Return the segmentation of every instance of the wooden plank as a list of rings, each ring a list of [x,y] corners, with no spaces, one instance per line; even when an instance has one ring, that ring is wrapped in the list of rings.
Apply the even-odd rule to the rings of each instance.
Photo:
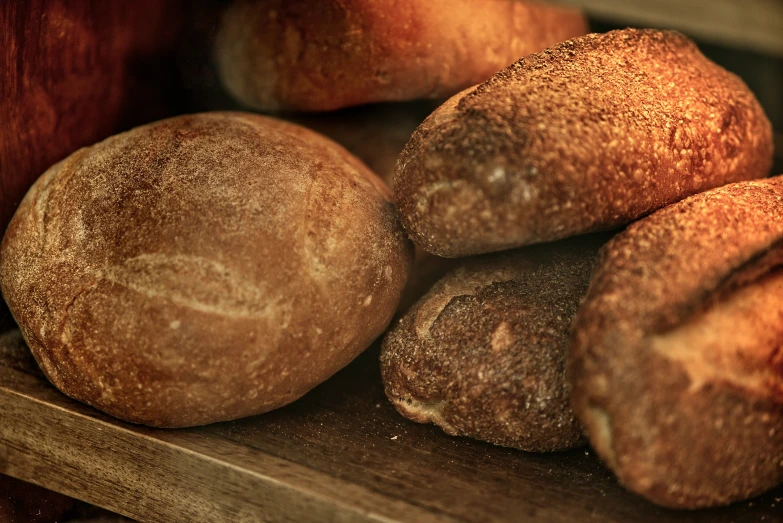
[[[748,49],[783,57],[783,1],[777,0],[574,0],[544,0],[554,4],[582,7],[589,16],[598,19],[640,26],[676,29],[703,40],[728,46]]]
[[[0,380],[0,470],[4,473],[89,502],[142,521],[159,522],[213,521],[217,522],[252,521],[261,518],[266,521],[385,521],[384,513],[403,514],[406,520],[440,521],[445,519],[381,496],[359,485],[350,484],[204,431],[158,431],[119,422],[67,399],[36,376],[5,367]]]
[[[187,430],[158,430],[122,423],[63,396],[44,380],[15,335],[0,338],[0,471],[73,496],[144,521],[510,521],[531,520],[556,523],[583,522],[683,522],[780,521],[783,489],[722,509],[677,512],[657,507],[623,490],[588,448],[556,454],[530,454],[445,435],[434,426],[413,424],[399,416],[384,398],[377,362],[377,348],[372,348],[332,379],[292,405],[263,416]]]

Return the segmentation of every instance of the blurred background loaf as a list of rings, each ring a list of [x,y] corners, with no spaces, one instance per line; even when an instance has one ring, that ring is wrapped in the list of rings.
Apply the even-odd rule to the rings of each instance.
[[[381,365],[386,395],[402,415],[421,423],[433,422],[451,435],[464,435],[496,444],[536,452],[563,450],[584,444],[581,429],[570,407],[570,395],[565,379],[565,364],[571,321],[587,288],[595,254],[606,236],[592,235],[530,248],[455,260],[453,268],[392,326],[383,338]]]
[[[587,31],[586,21],[580,11],[515,0],[429,0],[365,0],[302,2],[279,0],[236,0],[225,12],[216,42],[216,58],[221,79],[229,91],[247,106],[262,110],[320,111],[373,102],[445,97],[484,80],[516,59]]]

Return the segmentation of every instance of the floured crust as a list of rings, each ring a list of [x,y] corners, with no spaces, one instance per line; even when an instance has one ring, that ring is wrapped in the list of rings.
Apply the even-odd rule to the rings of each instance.
[[[261,116],[239,113],[206,113],[172,118],[141,127],[78,151],[48,170],[27,193],[2,242],[0,272],[3,295],[44,373],[64,393],[127,421],[167,427],[201,424],[261,413],[291,402],[347,364],[382,332],[391,320],[411,266],[413,250],[399,225],[387,186],[336,143],[302,127]]]
[[[317,2],[295,2],[280,0],[238,0],[231,4],[223,17],[216,43],[215,55],[221,80],[230,92],[248,106],[263,110],[323,111],[365,103],[449,96],[469,86],[483,81],[518,58],[587,32],[586,20],[578,10],[510,0],[428,0],[321,0]]]
[[[686,196],[728,183],[767,176],[772,163],[772,128],[755,97],[739,78],[706,59],[692,42],[677,32],[628,29],[576,38],[520,60],[473,89],[469,89],[452,98],[421,124],[398,159],[394,183],[395,198],[404,225],[414,242],[436,255],[455,257],[505,249],[623,225]]]
[[[444,277],[399,320],[384,338],[381,356],[382,374],[387,395],[402,415],[419,422],[433,422],[452,435],[463,435],[529,451],[555,451],[583,444],[581,430],[571,411],[564,373],[570,323],[588,284],[591,267],[600,238],[580,238],[561,243],[464,260]]]
[[[573,387],[573,406],[596,450],[627,487],[662,505],[691,508],[719,505],[750,497],[783,482],[783,294],[783,178],[733,184],[696,195],[633,224],[602,248],[587,297],[575,321],[567,374]]]

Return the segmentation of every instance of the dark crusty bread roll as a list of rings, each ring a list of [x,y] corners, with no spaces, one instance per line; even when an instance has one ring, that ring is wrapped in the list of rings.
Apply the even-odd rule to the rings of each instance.
[[[505,249],[620,226],[688,195],[731,182],[767,176],[772,160],[771,126],[753,95],[740,79],[706,59],[692,42],[676,32],[628,29],[580,37],[523,59],[493,76],[490,80],[447,101],[418,128],[398,160],[394,183],[395,197],[404,225],[415,242],[434,254],[453,257]]]
[[[736,183],[688,198],[629,226],[601,250],[587,297],[575,320],[567,374],[573,386],[573,407],[596,450],[626,487],[657,503],[671,507],[690,508],[718,505],[750,497],[783,482],[783,241],[783,177],[763,181]]]
[[[305,128],[261,116],[238,113],[206,113],[165,120],[138,128],[79,151],[49,169],[30,190],[11,223],[2,243],[0,273],[3,295],[47,378],[66,394],[124,420],[165,427],[196,425],[261,413],[293,401],[351,361],[385,329],[392,317],[411,266],[413,250],[398,222],[387,186],[339,145]]]
[[[596,238],[589,237],[526,249],[462,260],[403,316],[386,335],[382,343],[381,364],[386,394],[401,414],[418,422],[433,422],[452,435],[465,435],[497,444],[532,451],[553,451],[572,447],[583,443],[582,433],[570,407],[565,378],[565,361],[571,321],[587,288],[592,264],[599,243]]]
[[[373,102],[448,96],[482,81],[520,57],[586,32],[586,21],[578,10],[509,0],[325,0],[315,2],[294,2],[282,0],[237,0],[226,9],[217,38],[215,53],[219,74],[226,88],[244,104],[262,110],[293,110],[320,111]]]

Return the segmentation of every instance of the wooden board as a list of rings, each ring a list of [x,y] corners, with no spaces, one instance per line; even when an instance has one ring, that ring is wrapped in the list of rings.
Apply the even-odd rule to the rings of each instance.
[[[0,336],[0,472],[44,486],[146,522],[322,521],[439,521],[636,522],[783,522],[783,487],[756,499],[719,509],[696,511],[674,511],[657,507],[623,490],[588,448],[553,454],[531,454],[446,435],[433,426],[416,424],[398,416],[383,394],[375,347],[369,350],[347,368],[294,404],[262,416],[193,429],[157,430],[120,422],[59,394],[41,375],[16,331]]]

